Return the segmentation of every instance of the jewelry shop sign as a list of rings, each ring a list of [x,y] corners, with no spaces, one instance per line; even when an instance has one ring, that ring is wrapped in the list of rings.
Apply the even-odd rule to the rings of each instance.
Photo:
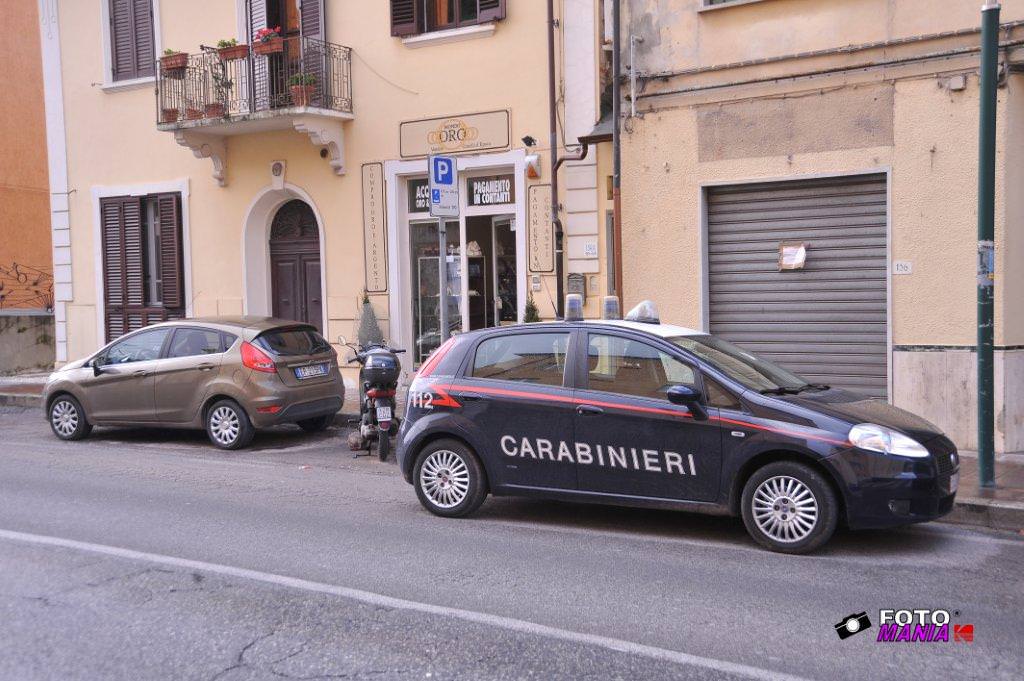
[[[510,146],[510,118],[508,109],[497,111],[408,121],[400,124],[400,154],[402,158],[412,158],[440,154],[506,149]]]
[[[362,167],[363,214],[365,273],[365,288],[368,293],[386,292],[388,283],[387,264],[385,210],[384,203],[384,185],[382,163],[366,163]]]
[[[537,184],[530,187],[528,191],[528,220],[529,226],[528,233],[529,269],[533,272],[552,272],[554,268],[554,233],[551,210],[551,184]]]

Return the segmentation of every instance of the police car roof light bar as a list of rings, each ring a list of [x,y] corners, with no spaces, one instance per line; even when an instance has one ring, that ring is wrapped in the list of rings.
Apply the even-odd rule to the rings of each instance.
[[[650,300],[644,300],[628,312],[625,318],[626,321],[638,322],[643,323],[660,324],[660,317],[656,306],[654,302]]]
[[[603,297],[602,302],[602,319],[607,320],[618,320],[622,318],[619,300],[617,296],[612,295]]]
[[[566,295],[565,302],[565,321],[583,321],[583,298],[581,294],[574,293]]]

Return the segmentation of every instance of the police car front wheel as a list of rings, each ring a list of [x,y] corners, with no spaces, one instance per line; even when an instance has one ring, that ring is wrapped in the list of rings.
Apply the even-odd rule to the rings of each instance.
[[[417,496],[425,508],[436,515],[447,517],[460,517],[470,514],[482,504],[487,492],[485,473],[476,455],[467,447],[458,441],[445,439],[432,442],[419,453],[414,470],[414,480]]]
[[[745,484],[742,496],[742,516],[747,530],[754,540],[773,551],[798,554],[809,552],[821,546],[830,539],[836,528],[838,517],[838,505],[832,488],[820,474],[806,465],[790,461],[781,461],[769,464],[757,470]]]

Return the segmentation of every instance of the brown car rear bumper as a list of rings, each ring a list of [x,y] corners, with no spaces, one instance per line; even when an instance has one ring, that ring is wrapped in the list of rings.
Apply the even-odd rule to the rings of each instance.
[[[335,414],[341,409],[344,397],[344,385],[339,374],[335,374],[332,380],[308,385],[286,386],[276,374],[256,374],[251,377],[245,389],[247,398],[243,404],[254,426],[261,428],[283,423],[293,423],[300,420]]]

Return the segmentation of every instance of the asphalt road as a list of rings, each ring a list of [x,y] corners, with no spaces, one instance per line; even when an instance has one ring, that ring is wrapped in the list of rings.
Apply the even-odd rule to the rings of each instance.
[[[1020,638],[1024,622],[1024,538],[936,524],[885,532],[840,533],[823,552],[797,558],[764,552],[749,541],[738,520],[683,514],[493,498],[470,520],[442,520],[425,512],[392,463],[350,458],[337,431],[312,437],[289,428],[258,436],[253,449],[231,454],[211,449],[199,432],[98,430],[84,443],[62,443],[52,437],[38,410],[0,409],[0,678],[23,679],[314,679],[665,678],[706,679],[794,677],[824,679],[915,677],[1017,679],[1024,663]],[[974,625],[974,643],[878,643],[875,629],[840,641],[832,626],[847,614],[865,611],[876,627],[879,608],[948,608],[955,623]]]

